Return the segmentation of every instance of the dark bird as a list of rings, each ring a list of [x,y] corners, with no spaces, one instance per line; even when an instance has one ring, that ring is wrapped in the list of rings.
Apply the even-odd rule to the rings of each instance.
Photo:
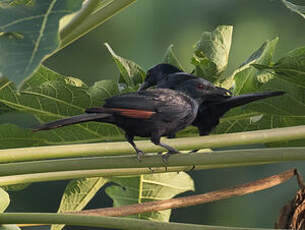
[[[247,104],[254,101],[259,100],[270,97],[277,96],[284,94],[285,93],[281,91],[271,92],[267,92],[248,94],[236,96],[232,96],[232,93],[228,90],[221,87],[214,86],[211,82],[204,80],[206,89],[210,90],[215,89],[218,91],[222,91],[224,93],[212,94],[212,93],[204,95],[204,100],[200,103],[197,115],[192,125],[197,127],[200,135],[208,135],[219,123],[220,118],[227,112],[231,109],[240,106]],[[171,66],[172,65],[162,63],[155,66],[148,70],[146,78],[144,82],[141,86],[139,90],[143,90],[156,85],[157,88],[167,88],[175,90],[183,90],[185,81],[192,79],[199,79],[196,76],[183,72],[175,67]]]
[[[169,152],[164,156],[170,156],[168,155],[179,152],[172,147],[160,142],[161,136],[168,136],[173,134],[191,124],[195,118],[198,110],[198,104],[204,100],[204,95],[215,94],[223,94],[223,92],[213,88],[207,90],[205,84],[207,82],[199,78],[185,81],[183,89],[176,91],[169,89],[154,89],[138,92],[128,93],[112,97],[107,99],[105,104],[101,107],[93,108],[89,108],[84,111],[87,113],[44,124],[34,129],[34,131],[47,130],[57,128],[68,125],[91,121],[111,123],[116,125],[125,131],[125,136],[127,140],[133,147],[137,153],[137,157],[140,161],[143,152],[137,148],[133,140],[135,136],[145,137],[149,137],[154,144],[164,147]]]
[[[162,83],[165,79],[167,75],[180,72],[184,72],[183,71],[176,67],[172,65],[164,63],[160,64],[159,64],[149,69],[146,74],[146,78],[143,84],[140,86],[139,91],[144,90],[152,86],[158,85],[158,88],[164,88],[162,87],[159,87],[160,82],[162,85]],[[164,87],[165,88],[170,88],[168,87]]]

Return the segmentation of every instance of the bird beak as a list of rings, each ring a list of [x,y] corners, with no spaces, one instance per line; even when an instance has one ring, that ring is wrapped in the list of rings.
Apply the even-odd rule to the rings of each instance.
[[[215,95],[219,96],[228,97],[232,96],[232,92],[224,88],[215,86],[212,90],[209,91],[210,96],[211,95]]]
[[[138,91],[141,91],[146,89],[150,87],[150,85],[148,81],[147,81],[143,83],[142,83],[139,88]]]

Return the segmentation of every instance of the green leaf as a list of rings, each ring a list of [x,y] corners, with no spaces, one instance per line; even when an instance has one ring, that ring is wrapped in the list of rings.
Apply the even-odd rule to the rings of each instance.
[[[59,37],[58,33],[59,21],[63,16],[74,12],[80,9],[82,2],[81,0],[77,0],[73,1],[69,0],[47,0],[43,1],[36,1],[28,5],[19,5],[3,7],[0,7],[0,75],[5,76],[16,82],[20,82],[26,77],[33,73],[45,57],[53,52],[59,45]]]
[[[24,183],[22,184],[17,184],[13,185],[3,186],[1,187],[6,191],[20,191],[25,189],[32,183]]]
[[[305,6],[297,5],[294,4],[286,0],[282,0],[283,3],[287,8],[303,17],[305,20]]]
[[[247,105],[233,109],[225,115],[216,129],[216,133],[224,133],[246,131],[264,129],[276,128],[303,125],[305,124],[305,100],[304,96],[305,92],[304,88],[298,87],[294,84],[278,78],[274,78],[261,86],[258,91],[286,91],[286,94],[282,96],[270,98],[251,103]]]
[[[305,47],[300,47],[296,49],[289,52],[288,55],[282,58],[272,66],[270,65],[254,65],[255,68],[262,69],[267,69],[273,70],[277,77],[293,83],[297,85],[298,87],[302,87],[305,88]]]
[[[106,179],[101,177],[97,177],[95,178],[85,178],[73,180],[70,181],[65,190],[58,211],[59,213],[64,212],[75,211],[79,211],[83,209],[94,196],[98,190],[108,182],[108,179]],[[61,230],[64,226],[65,225],[52,225],[51,230]]]
[[[41,122],[47,122],[68,117],[74,115],[84,113],[85,108],[92,107],[101,106],[105,99],[118,93],[117,83],[109,80],[105,80],[98,82],[90,88],[77,79],[64,77],[45,67],[41,66],[37,72],[21,86],[19,91],[17,91],[15,85],[10,81],[4,78],[0,79],[0,102],[14,109],[27,112],[32,114]],[[113,140],[113,138],[122,138],[121,132],[116,126],[109,124],[92,122],[64,127],[59,129],[55,129],[50,131],[38,132],[35,137],[46,140],[46,144],[73,143],[88,142],[92,142],[104,140]]]
[[[176,56],[173,50],[173,44],[171,44],[167,49],[163,59],[163,63],[167,63],[175,66],[181,70],[183,71],[184,69],[181,64],[177,57]]]
[[[234,92],[237,95],[257,91],[263,84],[267,82],[274,77],[273,74],[267,72],[258,70],[249,64],[254,64],[268,65],[271,63],[273,54],[278,41],[278,37],[270,41],[267,41],[256,51],[241,65],[239,69],[234,72],[234,79],[235,83]]]
[[[226,68],[228,63],[229,53],[231,45],[232,34],[233,28],[232,26],[228,26],[222,25],[224,26],[219,26],[212,32],[203,32],[200,39],[197,43],[195,48],[195,52],[192,58],[191,62],[195,67],[195,73],[196,75],[204,78],[213,82],[217,80],[219,76]]]
[[[194,185],[193,181],[189,175],[183,172],[178,173],[170,173],[154,174],[137,176],[133,177],[117,178],[112,178],[113,182],[118,184],[106,188],[106,192],[113,200],[113,205],[114,207],[158,200],[170,199],[180,193],[190,190],[194,190]],[[136,216],[131,216],[145,219],[163,221],[169,221],[171,210],[167,210],[163,211],[158,211],[149,213],[139,214]]]
[[[0,189],[0,213],[3,213],[6,209],[8,206],[10,202],[10,199],[8,193],[1,188]]]
[[[142,83],[144,80],[146,75],[144,71],[140,66],[133,62],[127,59],[121,57],[116,54],[109,45],[110,44],[105,43],[105,45],[110,53],[118,68],[120,73],[120,82],[125,83],[128,87],[132,87],[132,88],[138,84]]]
[[[32,131],[28,129],[24,129],[12,124],[2,124],[4,125],[0,125],[0,149],[12,148],[25,147],[35,146],[40,145],[44,143],[43,139],[41,139],[35,135]]]
[[[7,225],[0,225],[0,230],[20,230],[22,229],[17,226],[18,225],[9,224]]]

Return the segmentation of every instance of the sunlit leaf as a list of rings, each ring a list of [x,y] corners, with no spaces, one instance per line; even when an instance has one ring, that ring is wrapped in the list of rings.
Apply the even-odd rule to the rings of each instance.
[[[163,63],[167,63],[177,67],[178,68],[183,71],[184,69],[181,64],[174,52],[173,49],[173,45],[171,44],[166,51],[166,52],[163,59]]]
[[[194,190],[194,185],[193,181],[189,175],[183,172],[178,173],[168,173],[145,175],[138,176],[134,177],[116,178],[112,178],[112,181],[118,184],[106,188],[106,192],[113,200],[113,204],[115,207],[119,206],[152,201],[160,200],[169,199],[179,194],[189,190]],[[171,210],[167,210],[163,211],[158,211],[149,213],[139,214],[136,216],[131,216],[145,219],[163,221],[169,221]]]
[[[270,41],[267,41],[256,51],[242,64],[239,70],[235,71],[234,78],[235,83],[234,92],[237,95],[257,91],[262,85],[268,81],[273,78],[273,75],[264,71],[259,70],[248,64],[261,64],[268,65],[271,63],[273,54],[278,41],[278,37]]]
[[[213,82],[218,79],[220,74],[224,71],[228,63],[229,53],[231,45],[233,26],[219,26],[212,32],[203,32],[200,39],[196,45],[194,54],[192,58],[192,63],[195,67],[195,73],[196,75],[204,78]]]
[[[104,178],[100,177],[96,178],[86,178],[78,179],[70,181],[66,188],[62,197],[62,198],[58,212],[79,211],[83,209],[94,196],[99,189],[108,182],[108,180]],[[51,230],[58,230],[62,229],[65,225],[52,225]]]
[[[255,68],[262,69],[273,70],[277,77],[288,81],[294,83],[299,87],[301,87],[305,88],[305,47],[300,47],[296,49],[289,52],[288,55],[280,59],[273,65],[254,65]]]
[[[1,188],[0,189],[0,213],[3,213],[6,209],[8,206],[10,202],[10,199],[8,193]]]
[[[132,87],[143,82],[145,78],[146,75],[144,71],[141,67],[132,61],[129,60],[121,57],[116,54],[109,45],[110,44],[105,43],[105,45],[110,53],[118,68],[120,73],[120,82],[125,83],[127,86]]]
[[[287,8],[303,17],[305,20],[305,6],[297,5],[290,2],[286,0],[282,0],[282,1]]]
[[[59,37],[58,33],[59,21],[61,17],[79,10],[81,6],[82,0],[77,0],[73,1],[69,0],[45,0],[43,1],[35,1],[31,4],[20,4],[4,7],[0,7],[0,75],[7,77],[16,82],[20,82],[26,77],[32,74],[37,68],[41,62],[46,56],[54,51],[59,45]]]

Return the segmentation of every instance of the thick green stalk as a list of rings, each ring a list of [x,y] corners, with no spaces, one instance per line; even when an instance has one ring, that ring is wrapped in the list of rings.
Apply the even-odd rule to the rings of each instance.
[[[241,145],[257,144],[287,141],[301,139],[305,139],[305,126],[293,126],[295,127],[279,128],[264,130],[252,131],[237,133],[226,134],[205,136],[206,137],[192,137],[169,139],[163,139],[164,142],[180,150],[200,149],[209,148],[225,147]],[[50,159],[78,157],[101,156],[135,154],[133,148],[126,142],[97,143],[93,144],[79,144],[54,146],[38,147],[34,147],[11,149],[6,149],[0,150],[0,163],[27,161]],[[150,141],[137,141],[136,144],[142,150],[147,153],[164,151],[164,149],[158,146],[153,145]]]
[[[68,34],[65,30],[61,31],[61,47],[58,49],[61,49],[65,47],[74,41],[83,36],[103,23],[109,19],[117,13],[131,4],[137,0],[113,0],[113,1],[102,8],[98,11],[86,17],[84,21],[76,27],[71,29]]]
[[[179,154],[172,155],[167,162],[168,167],[188,166],[199,165],[203,169],[207,169],[225,167],[241,166],[263,164],[284,162],[301,160],[305,160],[305,147],[293,147],[289,148],[275,148],[253,149],[218,151],[205,153]],[[135,156],[124,156],[102,157],[79,158],[69,159],[50,160],[27,162],[10,163],[6,164],[0,164],[0,176],[6,176],[24,174],[40,173],[62,171],[84,170],[97,169],[112,169],[135,168],[141,168],[164,167],[164,163],[160,157],[156,155],[152,156],[145,156],[141,162],[138,161]]]
[[[186,224],[169,222],[165,222],[151,221],[132,218],[125,218],[96,216],[92,216],[76,214],[35,213],[2,213],[0,216],[0,224],[62,224],[84,226],[100,227],[120,229],[128,229],[155,230],[159,229],[176,230],[183,230],[188,229],[197,230],[226,230],[230,229],[243,230],[251,230],[251,228],[242,228],[211,226],[191,224]]]

